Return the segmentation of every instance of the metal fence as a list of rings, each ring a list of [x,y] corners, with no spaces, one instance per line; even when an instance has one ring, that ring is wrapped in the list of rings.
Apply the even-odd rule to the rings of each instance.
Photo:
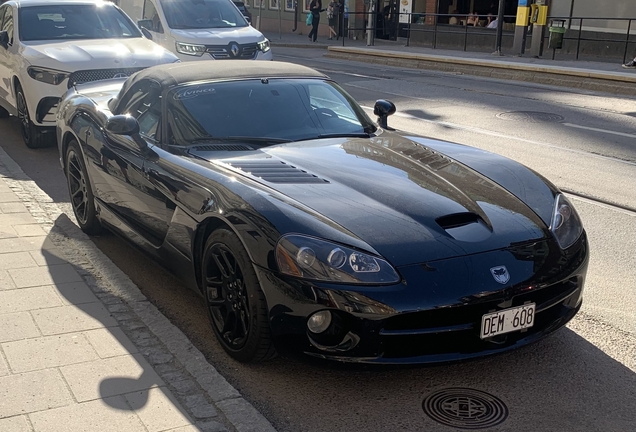
[[[407,14],[393,13],[393,19],[390,23],[393,40],[405,40],[406,46],[410,46],[412,42],[412,35],[420,33],[433,34],[429,44],[433,49],[437,48],[439,35],[461,35],[463,41],[462,45],[463,51],[467,51],[470,39],[475,36],[492,38],[494,49],[496,37],[496,29],[490,29],[484,26],[476,26],[468,23],[470,15],[426,13],[411,13]],[[548,23],[559,20],[566,22],[567,32],[564,37],[564,42],[569,41],[576,44],[575,59],[580,60],[582,42],[598,42],[621,48],[620,54],[625,63],[631,46],[636,52],[636,18],[607,18],[585,17],[568,17],[552,16],[548,18]],[[351,39],[353,34],[364,32],[371,31],[372,36],[368,42],[371,46],[375,45],[378,17],[384,17],[383,13],[376,11],[372,12],[350,12],[346,15],[340,14],[339,32],[344,47],[346,39]],[[613,32],[594,31],[593,23],[601,21],[618,23],[625,30],[617,29]],[[513,38],[516,16],[507,14],[504,18],[505,25],[503,34],[503,38]],[[544,34],[544,45],[548,52],[549,31]],[[479,21],[483,23],[487,21],[489,17],[484,15],[477,15]],[[408,18],[406,23],[399,23],[399,16]],[[352,22],[363,23],[364,26],[348,25]],[[458,24],[452,25],[447,22],[454,18]],[[555,58],[556,50],[552,50],[552,58]],[[361,16],[364,19],[354,19]]]

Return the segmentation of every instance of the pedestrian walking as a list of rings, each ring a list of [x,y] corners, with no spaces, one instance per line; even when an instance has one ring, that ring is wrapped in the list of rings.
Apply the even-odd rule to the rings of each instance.
[[[636,57],[629,62],[622,65],[623,68],[631,69],[635,69],[636,67]]]
[[[331,1],[328,5],[327,10],[327,14],[329,30],[330,34],[328,40],[332,40],[334,35],[338,40],[338,34],[335,29],[337,16],[335,12],[337,2]]]
[[[313,42],[316,42],[319,23],[320,21],[320,13],[323,11],[322,6],[322,0],[312,0],[309,7],[310,12],[312,15],[312,29],[308,36]]]

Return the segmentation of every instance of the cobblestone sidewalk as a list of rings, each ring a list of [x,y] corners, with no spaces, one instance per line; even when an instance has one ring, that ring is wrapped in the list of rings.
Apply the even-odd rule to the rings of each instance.
[[[205,359],[183,334],[166,319],[141,293],[137,288],[22,171],[0,147],[0,432],[125,431],[129,432],[250,431],[267,432],[275,430]]]

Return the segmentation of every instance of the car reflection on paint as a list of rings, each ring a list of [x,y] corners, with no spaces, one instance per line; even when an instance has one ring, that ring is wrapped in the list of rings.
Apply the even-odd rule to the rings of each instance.
[[[351,362],[420,363],[451,361],[501,352],[536,341],[566,324],[580,310],[588,259],[588,243],[579,217],[569,200],[554,186],[530,169],[503,157],[466,146],[401,134],[389,127],[387,118],[396,111],[393,103],[381,100],[374,105],[378,123],[371,121],[360,106],[334,82],[319,72],[300,66],[276,62],[254,66],[229,61],[215,63],[215,68],[189,64],[154,67],[128,78],[71,88],[60,105],[57,130],[61,162],[67,175],[71,200],[78,223],[89,234],[107,226],[163,263],[204,298],[214,333],[229,355],[240,361],[267,360],[282,348],[292,348],[319,357]]]

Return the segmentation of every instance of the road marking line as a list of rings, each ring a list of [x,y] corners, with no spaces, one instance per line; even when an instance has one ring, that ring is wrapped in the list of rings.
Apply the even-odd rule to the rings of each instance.
[[[579,150],[567,148],[550,144],[502,134],[479,128],[464,126],[448,122],[425,119],[408,114],[399,112],[394,114],[396,116],[429,123],[452,129],[474,132],[490,136],[523,142],[531,144],[550,148],[573,153],[604,160],[616,162],[632,166],[636,166],[636,162],[633,162],[607,156],[600,155]],[[374,108],[366,106],[360,106],[364,109],[373,112]]]
[[[632,138],[636,138],[636,134],[632,134],[614,131],[607,130],[603,129],[584,126],[568,123],[561,123],[565,126],[581,129],[604,133]]]

